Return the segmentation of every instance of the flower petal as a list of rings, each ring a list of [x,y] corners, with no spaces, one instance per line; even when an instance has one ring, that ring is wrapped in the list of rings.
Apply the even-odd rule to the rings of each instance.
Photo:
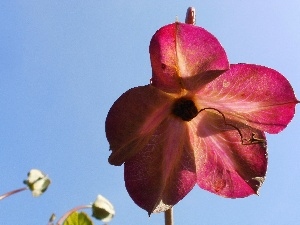
[[[277,133],[284,129],[294,116],[295,110],[295,105],[299,102],[296,98],[293,90],[290,84],[286,78],[275,70],[265,67],[257,65],[245,64],[238,64],[234,65],[231,65],[231,69],[220,76],[211,82],[202,89],[197,92],[197,103],[199,108],[212,107],[217,109],[225,114],[226,118],[240,121],[255,128],[271,133]]]
[[[183,198],[194,186],[196,182],[196,172],[195,161],[193,151],[189,143],[187,128],[186,123],[179,119],[174,117],[170,117],[165,120],[156,130],[152,136],[148,144],[140,152],[130,159],[125,162],[125,182],[127,190],[134,202],[149,213],[166,211]]]
[[[109,158],[109,162],[114,165],[120,165],[123,163],[141,149],[143,149],[148,142],[154,130],[166,116],[170,114],[172,99],[169,95],[150,85],[130,89],[119,97],[110,109],[106,119],[106,134],[112,153]]]
[[[229,69],[229,65],[225,51],[215,37],[204,29],[193,25],[180,23],[176,22],[165,26],[159,29],[152,38],[149,49],[152,68],[152,84],[156,87],[167,92],[179,93],[183,89],[191,90],[199,87],[209,82],[226,70]]]
[[[189,123],[190,129],[191,143],[194,148],[197,168],[197,182],[200,187],[211,192],[225,197],[236,198],[246,197],[252,194],[257,194],[259,188],[263,183],[267,167],[267,159],[266,142],[264,133],[239,123],[235,123],[234,127],[228,124],[233,124],[233,121],[225,121],[223,117],[214,113],[209,110],[204,110],[196,118]],[[243,139],[248,135],[253,138],[253,142],[247,142],[243,143]]]

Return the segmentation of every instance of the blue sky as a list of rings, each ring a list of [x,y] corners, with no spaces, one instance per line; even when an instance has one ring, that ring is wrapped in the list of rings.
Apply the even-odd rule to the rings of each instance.
[[[36,1],[2,0],[0,6],[0,194],[22,186],[22,182],[31,168],[39,168],[50,176],[52,183],[47,192],[39,198],[33,198],[29,192],[20,193],[0,202],[0,224],[46,224],[51,214],[56,213],[58,217],[71,208],[94,201],[98,193],[102,194],[115,205],[116,215],[111,224],[163,224],[163,214],[153,214],[149,219],[147,212],[136,206],[127,194],[123,179],[123,167],[115,167],[108,164],[109,149],[105,135],[104,126],[106,115],[111,105],[120,95],[131,87],[148,84],[151,76],[151,70],[148,49],[150,39],[157,29],[164,25],[174,22],[177,15],[179,21],[184,21],[185,13],[188,6],[197,7],[197,25],[203,27],[215,35],[226,50],[229,60],[233,63],[244,62],[264,65],[275,69],[284,74],[294,87],[296,96],[300,97],[300,30],[300,1],[259,0],[247,1],[222,0],[184,1],[130,1],[120,0],[111,1],[97,0],[76,1],[54,0]],[[260,195],[237,200],[225,199],[202,190],[196,186],[191,193],[174,207],[175,224],[236,225],[270,225],[295,224],[300,220],[299,211],[300,194],[298,188],[300,184],[299,151],[299,136],[300,116],[298,112],[290,125],[279,135],[268,135],[269,163],[266,181],[260,191]]]

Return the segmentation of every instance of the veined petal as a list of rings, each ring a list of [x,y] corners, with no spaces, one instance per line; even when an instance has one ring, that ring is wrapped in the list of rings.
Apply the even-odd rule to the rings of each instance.
[[[156,128],[170,113],[172,101],[172,97],[150,85],[130,89],[118,98],[111,108],[107,116],[105,125],[106,132],[106,136],[110,145],[112,152],[109,158],[109,162],[114,165],[120,165],[147,145],[152,134]]]
[[[194,186],[196,182],[196,172],[195,161],[193,151],[189,142],[187,127],[186,122],[172,116],[164,121],[156,130],[151,137],[147,145],[133,157],[125,162],[125,182],[128,193],[135,202],[138,205],[149,213],[166,211],[183,198]]]
[[[267,161],[266,140],[263,132],[244,125],[239,123],[235,123],[234,127],[230,125],[233,121],[225,121],[223,117],[208,110],[202,112],[194,119],[189,123],[190,129],[190,135],[191,143],[194,149],[197,168],[197,182],[200,187],[211,192],[225,197],[236,198],[246,197],[252,194],[257,194],[259,188],[262,184],[265,177],[267,166]]]
[[[220,76],[208,84],[202,89],[197,92],[197,104],[199,108],[212,107],[218,109],[229,119],[237,120],[255,128],[271,133],[277,133],[284,129],[294,116],[295,112],[295,105],[300,102],[296,98],[293,90],[290,84],[286,78],[278,72],[272,69],[258,65],[244,64],[237,64],[235,65],[231,65],[231,69]]]
[[[156,87],[167,92],[181,92],[182,89],[192,90],[198,88],[212,80],[229,68],[229,65],[225,51],[215,37],[204,29],[193,25],[180,23],[176,22],[165,26],[159,29],[152,38],[149,49],[152,68],[152,84]]]

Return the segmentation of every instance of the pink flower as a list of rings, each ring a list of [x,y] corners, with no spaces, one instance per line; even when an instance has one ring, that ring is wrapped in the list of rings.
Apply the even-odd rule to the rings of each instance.
[[[208,191],[228,198],[242,198],[257,193],[265,178],[267,166],[267,156],[266,141],[264,131],[270,133],[277,133],[283,130],[291,120],[295,112],[295,105],[299,102],[295,97],[292,87],[283,75],[272,69],[258,65],[242,64],[229,65],[224,49],[213,35],[202,28],[187,24],[175,23],[163,27],[154,34],[150,44],[150,56],[153,73],[151,84],[130,89],[118,98],[110,109],[106,121],[106,133],[112,152],[108,161],[113,165],[120,165],[125,164],[125,183],[128,192],[136,204],[150,213],[165,211],[174,205],[189,193],[195,184]]]

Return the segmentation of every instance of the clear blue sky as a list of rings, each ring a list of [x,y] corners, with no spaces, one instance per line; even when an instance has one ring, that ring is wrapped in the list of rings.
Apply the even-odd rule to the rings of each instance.
[[[115,167],[108,164],[109,148],[105,137],[104,124],[107,112],[117,97],[131,87],[148,84],[151,76],[151,70],[148,50],[149,42],[155,31],[165,24],[174,22],[177,15],[180,22],[184,21],[185,13],[188,6],[197,7],[197,25],[205,28],[215,35],[223,45],[231,63],[243,62],[260,64],[271,67],[284,74],[293,85],[296,94],[300,99],[300,4],[298,0],[293,1],[265,0],[240,1],[232,0],[174,1],[116,0],[112,1],[98,0],[75,1],[57,0],[34,1],[30,0],[1,0],[0,5],[0,194],[22,186],[22,182],[30,168],[39,168],[50,176],[52,183],[47,192],[39,198],[33,198],[29,192],[20,193],[0,202],[0,224],[45,225],[53,211],[59,217],[70,208],[94,201],[97,194],[102,194],[115,205],[116,215],[111,224],[144,224],[148,225],[163,224],[163,214],[153,214],[149,219],[147,212],[136,206],[126,192],[123,179],[123,167]],[[174,207],[175,224],[236,225],[271,225],[294,224],[299,223],[300,181],[300,169],[299,164],[300,152],[299,143],[300,111],[288,127],[278,135],[268,135],[269,163],[266,181],[260,191],[260,195],[238,200],[224,199],[202,190],[196,186],[189,195]]]

